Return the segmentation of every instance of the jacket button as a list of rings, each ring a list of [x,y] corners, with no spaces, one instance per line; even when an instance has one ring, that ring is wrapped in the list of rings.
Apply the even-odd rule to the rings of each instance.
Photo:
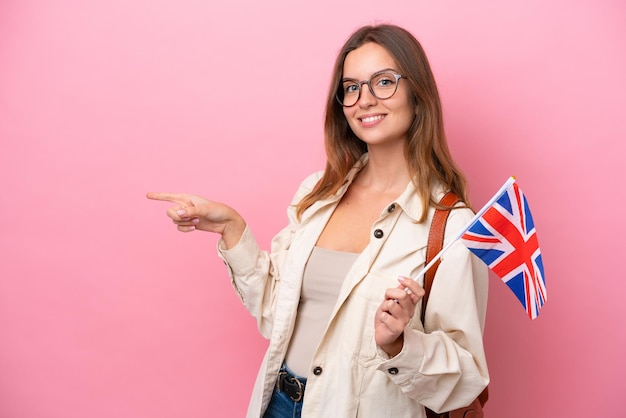
[[[383,231],[380,229],[376,229],[374,232],[374,237],[378,238],[379,239],[383,237],[384,235]]]
[[[318,366],[313,369],[313,374],[317,376],[318,376],[322,373],[323,369],[320,367]]]
[[[387,209],[388,213],[392,213],[395,210],[396,206],[394,202],[394,204],[389,205]]]
[[[398,370],[396,367],[391,367],[393,368],[388,369],[388,373],[392,375],[397,375],[399,371]]]

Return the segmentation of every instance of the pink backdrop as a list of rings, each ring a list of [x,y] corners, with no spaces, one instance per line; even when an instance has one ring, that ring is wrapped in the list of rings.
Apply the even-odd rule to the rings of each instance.
[[[368,22],[389,21],[410,28],[425,45],[441,88],[452,152],[468,173],[475,205],[481,206],[509,175],[516,175],[532,206],[543,250],[550,298],[538,320],[530,322],[513,296],[497,278],[492,280],[485,340],[492,377],[490,401],[486,410],[490,417],[617,416],[623,409],[626,339],[625,275],[617,261],[624,257],[621,175],[626,153],[626,8],[622,0],[472,2],[416,1],[262,1],[205,2],[152,0],[66,1],[4,0],[0,5],[0,416],[11,418],[145,418],[242,416],[266,342],[257,335],[255,325],[230,288],[223,265],[214,254],[216,237],[201,233],[182,235],[165,218],[166,204],[145,200],[147,190],[193,192],[232,204],[246,217],[264,247],[285,221],[285,209],[300,179],[323,165],[322,112],[331,66],[338,48],[353,29]]]

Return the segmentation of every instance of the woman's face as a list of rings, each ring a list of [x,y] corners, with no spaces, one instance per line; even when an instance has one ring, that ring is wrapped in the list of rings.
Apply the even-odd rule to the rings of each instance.
[[[356,136],[370,146],[379,145],[404,144],[407,139],[409,129],[415,117],[416,108],[412,101],[406,80],[399,79],[395,94],[387,99],[379,99],[374,96],[365,83],[361,85],[360,97],[354,106],[342,108],[349,125]],[[370,80],[372,76],[384,70],[391,73],[400,74],[394,60],[385,48],[375,43],[367,43],[349,53],[344,61],[343,72],[343,80],[350,79],[359,81]]]

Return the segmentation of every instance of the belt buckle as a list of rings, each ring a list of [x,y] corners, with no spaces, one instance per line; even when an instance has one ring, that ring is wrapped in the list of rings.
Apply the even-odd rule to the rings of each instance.
[[[282,386],[281,384],[283,377],[287,375],[287,373],[283,371],[279,371],[278,376],[278,377],[276,380],[276,385],[275,385],[277,390],[281,390],[282,392]]]
[[[280,370],[278,377],[276,386],[278,390],[285,392],[293,402],[298,402],[302,400],[304,391],[302,382],[296,378],[291,376],[286,372]],[[286,389],[293,389],[291,390],[284,390]]]

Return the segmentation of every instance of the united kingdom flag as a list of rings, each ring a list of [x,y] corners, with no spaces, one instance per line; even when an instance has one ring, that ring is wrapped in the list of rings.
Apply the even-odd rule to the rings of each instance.
[[[540,248],[534,224],[527,200],[517,184],[513,182],[504,192],[462,236],[462,241],[468,249],[478,257],[507,284],[523,305],[530,319],[535,319],[547,299],[544,271]]]

